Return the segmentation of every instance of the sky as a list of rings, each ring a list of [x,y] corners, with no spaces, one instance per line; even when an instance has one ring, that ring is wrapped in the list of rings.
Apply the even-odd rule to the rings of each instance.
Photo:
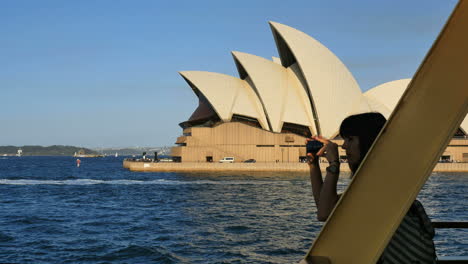
[[[270,59],[278,54],[268,21],[275,21],[300,30],[321,42],[343,61],[364,91],[388,81],[412,77],[451,13],[457,2],[453,0],[372,1],[368,0],[319,0],[281,1],[271,0],[203,1],[163,1],[155,0],[123,1],[113,0],[87,1],[16,0],[0,1],[0,145],[70,145],[90,147],[172,146],[182,130],[177,124],[188,119],[199,103],[191,89],[179,75],[177,71],[196,70],[222,73],[239,77],[230,51],[241,51]]]

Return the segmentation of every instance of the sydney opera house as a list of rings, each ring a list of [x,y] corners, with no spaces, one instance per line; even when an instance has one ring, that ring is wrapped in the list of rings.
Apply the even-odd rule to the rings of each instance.
[[[180,123],[184,133],[176,141],[177,146],[172,148],[172,155],[177,161],[188,162],[215,162],[226,157],[233,157],[236,163],[255,158],[256,162],[301,162],[305,157],[305,140],[307,136],[319,134],[325,137],[335,139],[338,144],[343,143],[338,134],[339,125],[344,118],[352,114],[373,111],[380,112],[388,118],[411,80],[409,79],[396,80],[379,85],[363,93],[354,77],[341,60],[326,47],[315,39],[300,31],[282,24],[269,22],[280,57],[270,60],[242,52],[231,52],[240,77],[202,71],[185,71],[179,73],[192,89],[199,99],[199,105],[187,121]],[[465,136],[468,131],[468,119],[465,119],[447,148],[441,159],[455,161],[468,162],[468,141]],[[342,158],[346,159],[344,152],[341,152]],[[424,133],[424,131],[414,131],[414,133]]]

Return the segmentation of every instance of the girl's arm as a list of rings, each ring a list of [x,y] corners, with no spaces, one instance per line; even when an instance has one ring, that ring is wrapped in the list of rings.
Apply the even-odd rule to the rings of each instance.
[[[338,152],[338,146],[329,140],[319,137],[314,137],[311,139],[321,141],[325,145],[318,152],[316,156],[312,154],[306,154],[309,156],[310,176],[312,186],[312,190],[317,209],[317,219],[320,221],[326,221],[337,202],[339,197],[337,193],[337,183],[339,176],[339,165],[340,167]],[[324,155],[327,159],[330,165],[324,181],[323,182],[318,160],[318,157]]]

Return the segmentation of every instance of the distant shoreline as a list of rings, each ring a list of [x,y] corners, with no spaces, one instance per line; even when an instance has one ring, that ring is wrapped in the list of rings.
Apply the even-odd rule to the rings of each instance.
[[[115,155],[116,153],[120,156],[130,156],[132,155],[141,156],[144,151],[151,157],[156,152],[160,155],[168,155],[171,148],[166,146],[160,147],[134,147],[112,148],[89,148],[77,146],[57,145],[48,146],[32,145],[17,146],[5,145],[0,147],[0,156],[16,156],[20,148],[22,151],[22,156],[72,156],[76,153],[84,153],[84,155]]]
[[[23,154],[23,155],[19,157],[16,155],[5,155],[0,153],[0,158],[4,157],[7,158],[7,157],[14,158],[34,157],[66,157],[85,158],[101,158],[105,156],[101,155],[91,155],[83,157],[74,156],[73,154],[69,155],[46,155],[48,154],[40,155],[31,155]],[[110,155],[107,157],[111,157]]]
[[[18,151],[19,150],[23,151],[22,152],[21,156],[72,156],[76,153],[79,153],[87,155],[98,155],[101,154],[88,148],[79,147],[73,146],[67,146],[59,145],[45,146],[26,145],[24,146],[0,146],[0,156],[13,156],[17,155]]]

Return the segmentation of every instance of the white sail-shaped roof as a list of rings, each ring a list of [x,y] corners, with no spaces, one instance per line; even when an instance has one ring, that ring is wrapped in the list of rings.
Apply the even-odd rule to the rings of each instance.
[[[257,56],[239,52],[232,52],[241,78],[216,73],[193,71],[180,73],[198,94],[201,93],[206,98],[217,115],[225,122],[229,122],[234,114],[245,116],[257,119],[263,129],[281,133],[284,123],[290,123],[309,127],[312,134],[320,134],[325,137],[331,138],[337,135],[340,124],[347,116],[364,112],[375,111],[382,113],[388,119],[411,80],[403,79],[384,83],[362,93],[355,79],[343,63],[327,48],[319,42],[301,31],[276,22],[269,22],[276,42],[280,58],[273,57],[269,60]],[[464,132],[468,132],[468,118],[465,119],[460,126]]]
[[[397,80],[384,83],[373,88],[365,92],[364,95],[370,102],[376,101],[385,106],[389,110],[385,112],[379,111],[379,109],[372,109],[373,111],[377,111],[381,112],[388,118],[391,113],[396,106],[399,100],[403,94],[412,79],[400,79],[402,80]]]
[[[246,81],[228,75],[210,72],[198,71],[185,71],[180,73],[184,79],[188,81],[192,88],[197,90],[203,94],[208,100],[220,119],[226,122],[229,122],[234,114],[241,115],[257,119],[263,129],[269,130],[268,123],[260,102],[256,94]]]
[[[465,116],[465,118],[462,122],[460,126],[463,130],[464,133],[467,134],[468,134],[468,116]]]
[[[376,101],[371,101],[362,95],[354,102],[352,109],[348,112],[348,115],[352,115],[369,112],[374,111],[380,112],[384,111],[388,111],[385,106]]]
[[[286,110],[284,111],[283,120],[285,122],[303,125],[308,126],[313,136],[318,134],[316,126],[314,120],[311,103],[303,86],[301,82],[298,78],[295,72],[296,72],[297,65],[293,65],[286,69],[288,74],[288,87],[290,87],[287,98],[286,103]]]
[[[332,52],[319,42],[306,34],[288,26],[274,22],[270,22],[282,63],[285,68],[297,62],[306,84],[310,99],[313,105],[315,118],[321,134],[326,137],[331,137],[335,135],[342,120],[353,110],[355,102],[359,100],[362,94],[356,81],[352,75],[346,67]]]
[[[242,79],[245,79],[251,82],[252,86],[257,93],[262,103],[273,132],[281,132],[284,122],[297,124],[309,127],[311,133],[315,133],[314,123],[310,103],[307,95],[300,82],[293,72],[274,62],[254,55],[240,52],[232,52],[235,61]]]
[[[388,82],[377,86],[365,92],[364,95],[372,106],[371,105],[371,110],[381,112],[384,116],[388,118],[400,99],[407,87],[411,81],[411,79],[402,79]],[[465,117],[463,121],[460,126],[466,134],[468,131],[468,118]],[[386,106],[382,109],[381,105]],[[380,107],[377,106],[379,103]],[[385,110],[385,108],[389,110]]]
[[[274,57],[273,55],[272,60],[272,61],[278,64],[281,64],[281,61],[279,57]]]

